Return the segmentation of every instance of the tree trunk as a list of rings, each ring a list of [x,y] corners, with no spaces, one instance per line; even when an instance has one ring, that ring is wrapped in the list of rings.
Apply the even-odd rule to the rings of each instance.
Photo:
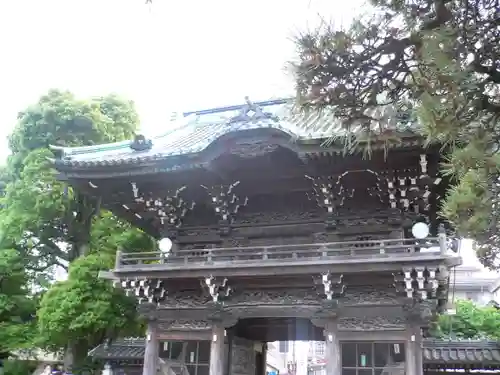
[[[63,361],[65,371],[78,371],[78,368],[85,363],[89,349],[86,340],[80,340],[76,342],[69,342],[66,348]]]
[[[84,256],[88,253],[90,246],[92,219],[99,212],[100,202],[95,202],[79,192],[76,198],[77,205],[76,214],[71,224],[71,249],[69,259],[70,263],[80,257]],[[85,362],[89,348],[89,343],[85,340],[79,340],[75,342],[69,342],[66,348],[64,356],[64,365],[66,370],[72,371],[76,369]]]

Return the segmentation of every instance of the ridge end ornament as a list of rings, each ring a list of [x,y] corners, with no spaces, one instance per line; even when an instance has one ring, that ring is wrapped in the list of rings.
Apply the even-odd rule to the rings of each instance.
[[[144,135],[140,134],[136,134],[138,135],[135,135],[133,140],[129,147],[133,150],[139,152],[144,151],[148,151],[152,149],[153,144],[151,139],[147,139]]]

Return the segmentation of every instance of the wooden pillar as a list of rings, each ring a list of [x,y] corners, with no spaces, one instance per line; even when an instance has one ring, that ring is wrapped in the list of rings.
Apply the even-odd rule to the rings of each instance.
[[[406,333],[407,331],[406,354],[406,375],[423,375],[422,343],[422,336],[420,327],[410,323],[407,326]]]
[[[156,320],[148,320],[144,359],[143,370],[143,375],[156,375],[157,373],[159,351],[158,328],[158,324]]]
[[[416,327],[415,334],[416,338],[415,345],[415,349],[416,371],[416,375],[423,375],[423,344],[422,340],[423,338],[422,331],[421,327]]]
[[[268,347],[267,343],[263,343],[262,348],[262,360],[263,366],[262,373],[263,375],[267,375],[267,355]]]
[[[227,337],[227,357],[226,364],[225,375],[232,375],[231,373],[232,365],[233,351],[234,335],[233,330],[228,330]]]
[[[210,357],[210,366],[209,375],[223,375],[224,371],[224,332],[225,330],[223,324],[220,322],[214,322],[212,326],[211,348]]]
[[[340,343],[338,337],[338,327],[336,319],[330,319],[324,322],[325,348],[326,375],[341,375],[341,366]]]

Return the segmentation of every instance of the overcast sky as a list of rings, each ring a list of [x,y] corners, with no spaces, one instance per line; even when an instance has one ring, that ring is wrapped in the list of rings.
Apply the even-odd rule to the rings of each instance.
[[[152,7],[145,5],[145,0],[2,0],[0,6],[0,162],[7,156],[6,137],[14,125],[17,113],[51,88],[68,89],[83,97],[116,92],[136,101],[143,129],[149,133],[164,132],[171,112],[192,110],[243,103],[244,96],[259,100],[290,95],[293,87],[290,77],[284,72],[284,64],[294,56],[294,47],[289,38],[299,30],[316,27],[322,19],[341,25],[348,25],[354,15],[367,10],[364,0],[185,0],[181,1],[155,0]],[[468,256],[467,263],[474,260]],[[471,252],[469,243],[466,248]]]
[[[289,95],[292,91],[291,79],[284,71],[285,62],[293,58],[294,48],[290,38],[295,32],[317,26],[320,18],[348,25],[354,14],[362,9],[363,0],[338,1],[332,0],[185,0],[181,1],[155,0],[150,8],[143,0],[0,0],[0,141],[5,143],[5,137],[14,125],[17,113],[51,88],[69,89],[81,96],[90,96],[116,92],[134,100],[137,104],[143,129],[162,132],[172,111],[192,110],[243,103],[244,95],[256,100]],[[0,160],[4,159],[8,152],[0,142]]]

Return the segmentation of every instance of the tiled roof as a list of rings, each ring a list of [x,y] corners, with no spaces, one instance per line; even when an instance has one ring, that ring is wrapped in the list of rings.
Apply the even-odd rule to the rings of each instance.
[[[145,340],[140,338],[135,338],[131,339],[122,339],[115,341],[111,343],[104,343],[89,351],[88,356],[101,359],[139,359],[144,357],[145,351]]]
[[[426,340],[423,347],[424,364],[434,367],[444,367],[444,365],[453,365],[456,367],[466,366],[464,367],[487,368],[500,368],[500,344],[495,341],[472,341],[466,340],[460,341]]]
[[[466,340],[462,341],[432,340],[424,340],[423,345],[423,359],[424,365],[428,367],[469,368],[500,368],[500,344],[493,341],[472,341]],[[89,356],[105,359],[136,359],[144,357],[144,347],[145,343],[143,339],[118,340],[108,345],[102,344],[89,352]]]
[[[217,139],[224,135],[232,132],[257,129],[273,129],[286,133],[294,140],[298,141],[303,140],[307,141],[324,139],[333,134],[343,135],[344,131],[341,124],[326,113],[316,113],[308,115],[294,114],[288,99],[280,99],[253,103],[247,100],[247,104],[221,108],[184,113],[183,118],[171,124],[172,129],[163,135],[151,138],[151,148],[144,150],[138,151],[131,148],[133,141],[128,141],[102,145],[65,148],[53,147],[61,151],[62,157],[56,164],[62,165],[84,167],[120,165],[131,163],[140,163],[199,153],[204,150]],[[397,129],[407,131],[410,125],[402,126],[395,123]]]

